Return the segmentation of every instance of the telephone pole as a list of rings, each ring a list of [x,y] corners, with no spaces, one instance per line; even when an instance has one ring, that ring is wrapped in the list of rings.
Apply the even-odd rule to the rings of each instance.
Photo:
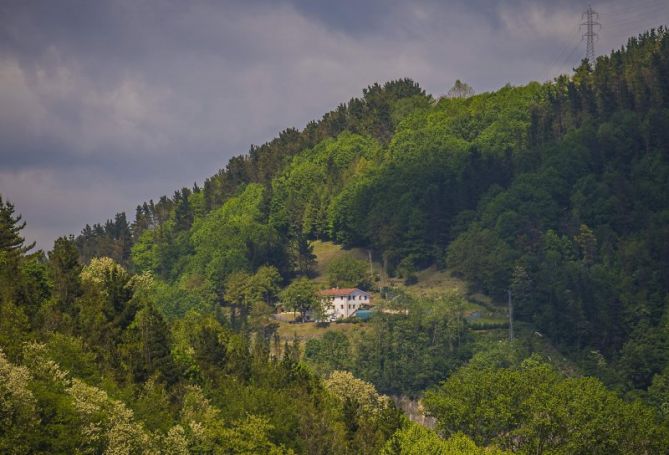
[[[373,267],[372,254],[371,250],[368,250],[368,254],[370,269],[370,286],[373,287],[374,285],[374,274]]]
[[[586,53],[585,58],[592,64],[594,64],[595,58],[594,42],[598,40],[598,31],[601,30],[602,25],[598,22],[599,14],[589,6],[586,11],[582,13],[582,20],[585,20],[580,24],[581,30],[585,26],[585,31],[582,36],[582,38],[586,39]]]

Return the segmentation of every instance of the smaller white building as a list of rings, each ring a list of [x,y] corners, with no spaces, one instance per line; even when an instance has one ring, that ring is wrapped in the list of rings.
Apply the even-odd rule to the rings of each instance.
[[[361,306],[371,304],[371,295],[367,292],[361,290],[357,288],[333,288],[331,289],[322,290],[319,292],[325,316],[325,320],[332,321],[353,316]]]

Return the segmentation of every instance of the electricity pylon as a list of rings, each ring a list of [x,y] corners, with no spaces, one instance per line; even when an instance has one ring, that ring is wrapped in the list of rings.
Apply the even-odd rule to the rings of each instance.
[[[599,14],[589,6],[587,10],[582,15],[582,20],[585,20],[580,25],[581,30],[585,26],[585,31],[581,37],[586,39],[586,53],[585,57],[590,63],[594,64],[595,58],[594,42],[598,40],[598,31],[601,30],[602,25],[598,22]]]

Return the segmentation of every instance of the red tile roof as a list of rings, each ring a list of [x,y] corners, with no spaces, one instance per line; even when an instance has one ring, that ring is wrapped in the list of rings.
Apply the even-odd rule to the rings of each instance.
[[[356,291],[361,292],[365,292],[355,288],[333,288],[319,291],[320,295],[325,296],[346,296],[351,294]]]

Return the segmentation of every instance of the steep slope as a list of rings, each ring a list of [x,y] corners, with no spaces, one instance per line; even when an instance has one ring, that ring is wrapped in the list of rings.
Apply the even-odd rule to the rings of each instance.
[[[252,272],[264,263],[276,266],[285,280],[308,272],[313,265],[309,239],[324,239],[371,249],[388,274],[406,275],[433,263],[463,277],[475,289],[499,299],[511,288],[516,298],[519,318],[534,324],[569,351],[598,350],[614,363],[621,383],[645,389],[669,360],[669,341],[664,333],[669,271],[667,262],[668,164],[669,36],[664,28],[631,39],[626,47],[598,60],[593,68],[585,61],[571,77],[560,76],[553,83],[511,87],[466,98],[433,100],[412,81],[404,80],[368,87],[362,99],[354,99],[300,131],[288,130],[273,141],[231,160],[226,169],[206,181],[204,187],[177,191],[174,196],[140,206],[130,229],[121,214],[105,228],[87,229],[76,239],[84,258],[99,254],[111,255],[138,271],[151,270],[164,281],[165,311],[181,315],[188,308],[210,308],[225,302],[223,282],[237,268]],[[171,300],[191,302],[178,310]]]
[[[464,98],[433,99],[409,79],[374,85],[301,131],[285,130],[277,139],[236,158],[206,183],[139,206],[132,226],[123,213],[103,225],[87,226],[78,238],[60,237],[48,254],[30,253],[21,236],[22,223],[13,206],[0,198],[0,451],[14,453],[134,452],[215,453],[403,453],[410,449],[439,446],[446,452],[501,453],[497,448],[523,453],[665,453],[669,447],[669,139],[669,33],[662,28],[630,40],[626,47],[544,85],[534,83]],[[362,330],[332,331],[320,338],[282,343],[271,314],[278,297],[304,306],[318,301],[308,278],[315,270],[312,242],[333,242],[352,251],[370,250],[385,275],[447,286],[452,275],[494,305],[512,291],[521,335],[515,342],[500,342],[498,334],[475,330],[467,319],[468,304],[459,290],[410,294],[395,288],[387,312],[379,312]],[[425,402],[443,436],[409,425],[383,393],[421,395],[428,389]],[[580,368],[566,371],[550,359],[553,344]]]

